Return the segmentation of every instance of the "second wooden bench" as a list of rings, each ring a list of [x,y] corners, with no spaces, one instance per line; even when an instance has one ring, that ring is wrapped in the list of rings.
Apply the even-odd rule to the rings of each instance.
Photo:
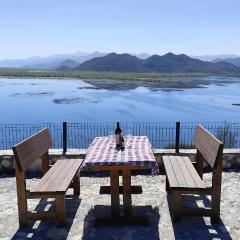
[[[192,215],[211,216],[211,223],[218,223],[219,221],[220,210],[221,188],[222,170],[222,166],[223,144],[202,126],[198,124],[195,137],[195,147],[197,148],[196,165],[196,170],[194,167],[190,159],[185,156],[163,156],[163,160],[166,173],[166,190],[172,192],[172,218],[173,222],[179,222],[182,215]],[[182,208],[182,195],[186,194],[211,195],[211,208]],[[208,188],[202,179],[203,175],[203,163],[204,159],[212,169],[212,186]]]

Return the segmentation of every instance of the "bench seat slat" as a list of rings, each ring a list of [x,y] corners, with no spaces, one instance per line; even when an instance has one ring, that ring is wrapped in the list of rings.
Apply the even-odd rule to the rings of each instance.
[[[180,166],[182,173],[186,182],[186,187],[191,188],[192,188],[196,187],[195,180],[194,182],[194,177],[192,176],[191,171],[194,171],[195,169],[188,168],[187,166],[187,162],[189,162],[189,158],[187,157],[174,157],[177,158],[177,161]]]
[[[171,186],[176,187],[178,187],[178,183],[173,170],[169,156],[163,156],[163,158],[165,169],[166,170],[169,183],[171,182]]]
[[[163,156],[163,160],[167,176],[168,176],[169,184],[171,189],[187,190],[192,191],[190,190],[205,189],[206,187],[204,183],[193,166],[190,159],[188,157],[182,156]]]
[[[64,166],[65,160],[58,160],[50,169],[47,173],[49,173],[49,175],[44,175],[36,185],[36,192],[49,192],[50,190],[50,186],[54,184],[54,182],[59,180],[60,179],[62,174],[60,174]]]
[[[193,179],[195,183],[196,188],[203,189],[207,188],[206,187],[206,186],[203,181],[199,176],[190,159],[187,157],[186,161],[185,159],[185,164],[191,174]]]
[[[64,180],[62,182],[58,188],[57,192],[65,191],[69,186],[71,182],[71,181],[78,170],[80,168],[81,162],[77,161],[74,161],[74,162],[71,169],[70,170],[65,176]]]
[[[42,187],[46,184],[49,179],[53,178],[58,175],[56,174],[59,167],[61,167],[61,164],[58,160],[47,172],[37,183],[37,184],[32,187],[31,190],[31,191],[35,192],[38,191],[40,192],[41,187]]]
[[[82,159],[66,159],[62,160],[58,160],[51,168],[39,181],[29,192],[40,193],[52,194],[59,193],[65,193],[70,185],[73,178],[77,171],[79,170],[82,163]]]
[[[67,160],[69,159],[66,159],[62,160],[58,160],[58,161],[61,165],[51,178],[49,179],[41,189],[43,192],[45,188],[48,191],[53,192],[58,191],[59,186],[61,185],[65,178],[68,173],[68,172],[72,173],[72,178],[76,172],[76,169],[74,169],[72,167],[75,161],[74,159],[70,159],[70,161]],[[74,172],[72,171],[74,170]],[[71,179],[70,180],[71,182]]]
[[[182,172],[181,167],[178,161],[178,157],[176,156],[172,156],[171,158],[170,156],[170,161],[178,183],[179,188],[180,187],[187,187],[187,183]]]

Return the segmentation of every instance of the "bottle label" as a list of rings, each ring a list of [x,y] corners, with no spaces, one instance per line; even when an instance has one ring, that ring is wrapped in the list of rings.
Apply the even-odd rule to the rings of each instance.
[[[118,146],[120,146],[121,143],[120,134],[115,134],[116,144]]]

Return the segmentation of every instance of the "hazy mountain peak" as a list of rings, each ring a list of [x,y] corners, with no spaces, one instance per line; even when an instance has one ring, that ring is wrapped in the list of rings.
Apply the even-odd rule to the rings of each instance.
[[[204,55],[200,56],[192,55],[190,57],[204,61],[212,62],[213,61],[216,59],[220,59],[223,60],[229,58],[234,58],[239,57],[239,56],[232,54],[227,54],[223,55]]]
[[[119,55],[115,52],[112,52],[108,54],[105,56],[117,55]]]
[[[169,52],[163,55],[164,56],[168,57],[177,56],[171,52]]]
[[[32,57],[24,59],[18,59],[0,60],[0,67],[22,67],[32,69],[41,69],[46,70],[58,68],[59,65],[64,61],[70,59],[79,63],[83,63],[83,62],[96,57],[104,56],[107,54],[105,53],[96,52],[90,53],[79,51],[75,53],[60,54],[56,54],[44,57]]]
[[[137,57],[141,59],[146,59],[152,55],[150,55],[148,54],[143,52],[143,53],[136,54],[132,54],[132,55]]]
[[[228,58],[224,59],[219,58],[214,60],[213,62],[215,63],[226,62],[234,65],[238,67],[240,67],[240,57],[236,57],[232,58]]]
[[[55,68],[59,70],[59,69],[64,70],[64,69],[67,70],[72,69],[78,66],[80,63],[75,61],[71,59],[66,59],[68,60],[65,60],[56,66]]]

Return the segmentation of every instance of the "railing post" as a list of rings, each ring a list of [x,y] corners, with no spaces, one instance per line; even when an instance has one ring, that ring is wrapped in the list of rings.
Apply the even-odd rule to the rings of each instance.
[[[63,142],[63,154],[67,152],[67,122],[63,122],[63,140],[62,138]]]
[[[180,122],[176,122],[176,137],[175,148],[175,152],[178,153],[179,153],[179,149],[180,137]]]

